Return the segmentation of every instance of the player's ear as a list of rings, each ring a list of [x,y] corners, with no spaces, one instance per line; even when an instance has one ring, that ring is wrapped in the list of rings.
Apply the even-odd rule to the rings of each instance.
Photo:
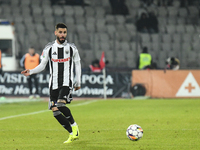
[[[55,30],[54,34],[57,35],[57,31]]]

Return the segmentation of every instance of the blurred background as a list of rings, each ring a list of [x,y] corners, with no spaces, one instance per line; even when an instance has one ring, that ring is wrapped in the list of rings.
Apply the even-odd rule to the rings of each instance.
[[[157,65],[157,69],[161,69],[165,68],[167,57],[177,57],[180,61],[180,69],[198,69],[200,66],[200,55],[199,51],[200,45],[200,30],[199,26],[200,22],[199,16],[200,0],[0,0],[0,19],[6,19],[14,26],[16,42],[16,54],[18,61],[28,51],[29,46],[34,46],[37,53],[41,54],[43,49],[47,43],[55,40],[54,31],[54,27],[56,23],[61,22],[65,23],[68,27],[68,35],[67,40],[76,45],[81,56],[83,70],[87,70],[92,61],[96,59],[100,59],[102,51],[105,51],[105,57],[108,61],[107,68],[111,70],[125,71],[129,71],[136,68],[137,57],[142,51],[143,47],[147,47],[149,52],[152,56],[153,60]],[[4,44],[1,41],[0,47]]]

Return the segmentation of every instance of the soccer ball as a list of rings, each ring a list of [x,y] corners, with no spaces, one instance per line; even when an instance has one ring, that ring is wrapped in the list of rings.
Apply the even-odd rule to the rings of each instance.
[[[127,128],[126,133],[127,137],[131,140],[133,141],[137,141],[143,137],[143,130],[139,125],[135,124],[133,125],[131,125]]]

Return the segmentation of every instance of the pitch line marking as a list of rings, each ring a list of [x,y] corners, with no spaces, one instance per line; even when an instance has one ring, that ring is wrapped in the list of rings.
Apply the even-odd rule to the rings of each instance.
[[[45,112],[49,111],[51,110],[43,110],[39,111],[30,113],[22,114],[10,116],[5,117],[1,118],[0,117],[0,122],[2,120],[6,120],[7,119],[19,117],[24,116],[33,115]],[[92,101],[88,101],[81,103],[72,105],[69,107],[73,107],[87,105],[95,102],[98,100],[94,100]]]

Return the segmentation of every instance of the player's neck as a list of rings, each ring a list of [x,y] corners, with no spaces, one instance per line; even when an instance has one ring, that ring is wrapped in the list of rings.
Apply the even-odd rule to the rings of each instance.
[[[61,45],[66,43],[66,39],[63,43],[61,43],[56,39],[57,44]]]

